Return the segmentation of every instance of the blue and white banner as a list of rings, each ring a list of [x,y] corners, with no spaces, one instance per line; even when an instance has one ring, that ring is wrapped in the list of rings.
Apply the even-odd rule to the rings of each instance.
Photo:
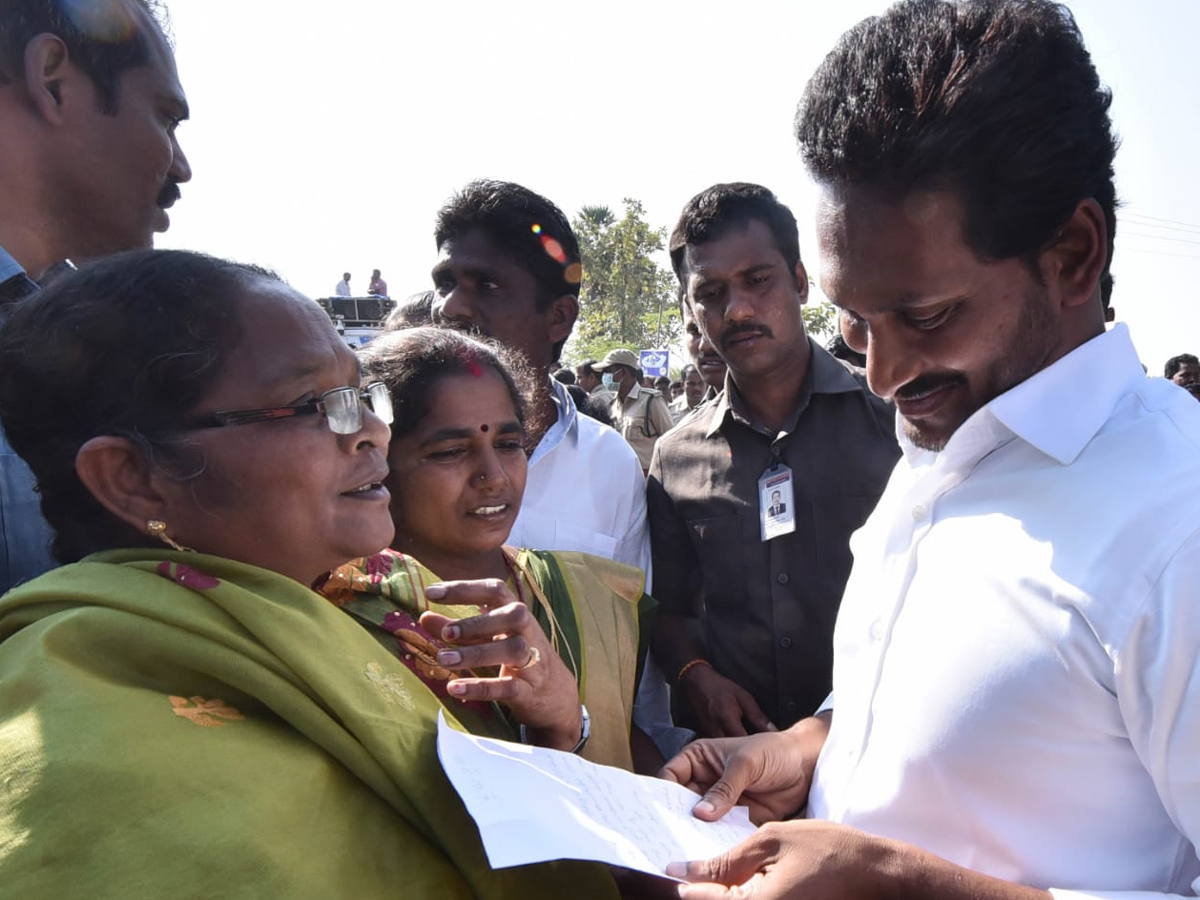
[[[644,374],[651,377],[669,376],[669,350],[644,349],[639,351],[639,362]]]

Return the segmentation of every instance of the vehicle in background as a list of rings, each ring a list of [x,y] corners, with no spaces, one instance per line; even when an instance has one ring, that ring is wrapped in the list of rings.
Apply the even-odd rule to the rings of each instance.
[[[348,297],[335,296],[316,299],[318,303],[328,313],[339,333],[343,336],[350,347],[357,348],[367,343],[382,331],[383,322],[396,306],[396,301],[384,297],[374,296]]]

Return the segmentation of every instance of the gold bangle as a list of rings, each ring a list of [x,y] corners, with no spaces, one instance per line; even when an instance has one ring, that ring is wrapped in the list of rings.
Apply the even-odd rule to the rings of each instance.
[[[700,665],[712,667],[710,662],[703,658],[696,658],[685,664],[679,671],[676,677],[675,683],[678,686],[687,672],[693,668]]]

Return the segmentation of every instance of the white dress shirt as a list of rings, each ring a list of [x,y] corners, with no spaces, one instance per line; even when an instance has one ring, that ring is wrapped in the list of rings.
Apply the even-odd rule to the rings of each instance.
[[[920,450],[901,436],[904,454],[876,511],[851,541],[855,562],[835,630],[834,721],[817,766],[808,813],[915,844],[960,865],[1014,882],[1055,890],[1057,898],[1193,896],[1200,884],[1196,846],[1200,822],[1200,405],[1176,385],[1145,377],[1124,326],[1117,326],[986,405],[961,426],[941,453]]]
[[[564,385],[549,378],[559,416],[531,454],[522,506],[508,542],[514,546],[548,550],[581,551],[642,568],[650,582],[650,544],[646,515],[645,482],[636,454],[615,430],[578,413]]]

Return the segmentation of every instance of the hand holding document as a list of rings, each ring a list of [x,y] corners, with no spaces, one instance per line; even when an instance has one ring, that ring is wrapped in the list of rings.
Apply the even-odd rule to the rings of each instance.
[[[443,768],[476,823],[491,867],[500,868],[559,859],[592,860],[664,877],[668,862],[711,858],[730,849],[755,831],[745,807],[737,807],[717,823],[705,823],[690,813],[700,796],[677,784],[591,763],[575,754],[474,736],[452,729],[439,712],[438,752]]]

